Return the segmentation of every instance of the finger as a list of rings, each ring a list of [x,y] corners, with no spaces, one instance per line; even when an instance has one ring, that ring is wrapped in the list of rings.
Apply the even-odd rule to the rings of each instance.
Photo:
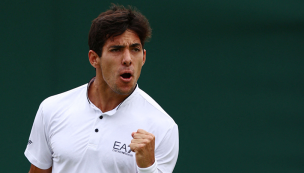
[[[135,151],[136,147],[135,145],[137,145],[135,143],[131,143],[129,146],[132,152],[137,152]]]
[[[131,142],[131,144],[147,144],[151,142],[151,140],[147,139],[132,139]]]
[[[154,134],[149,133],[142,129],[138,129],[137,132],[132,132],[131,135],[134,139],[134,135],[137,134],[141,134],[150,135],[148,134],[152,135]]]
[[[146,134],[146,135],[150,134],[152,134],[142,129],[138,129],[137,132],[137,133]]]
[[[140,134],[146,134],[147,135],[152,133],[149,133],[141,129],[139,129],[135,132],[132,132],[131,135],[133,138],[133,135],[137,133]]]
[[[131,143],[130,146],[131,151],[136,152],[136,153],[142,150],[145,145],[143,144]]]
[[[152,139],[153,137],[154,136],[143,134],[135,133],[132,137],[135,139]]]
[[[137,144],[131,142],[129,145],[129,146],[132,152],[133,151],[134,152],[135,147],[133,147]]]

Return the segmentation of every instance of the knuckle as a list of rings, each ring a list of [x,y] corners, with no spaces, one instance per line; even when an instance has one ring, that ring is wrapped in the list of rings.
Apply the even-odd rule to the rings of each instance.
[[[130,144],[130,149],[133,151],[137,149],[137,145],[136,144],[132,144],[131,146]]]
[[[140,144],[139,146],[138,144],[138,149],[142,150],[145,146],[144,144]]]
[[[143,142],[145,144],[147,144],[151,141],[148,139],[144,139]]]

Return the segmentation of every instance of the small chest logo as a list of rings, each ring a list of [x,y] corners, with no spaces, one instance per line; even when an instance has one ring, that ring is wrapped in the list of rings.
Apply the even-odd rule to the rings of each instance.
[[[30,139],[28,142],[28,146],[29,145],[33,143]]]
[[[129,146],[130,145],[127,145],[118,141],[115,141],[113,146],[113,150],[111,151],[123,154],[128,156],[133,157],[132,153],[131,155],[131,150]]]

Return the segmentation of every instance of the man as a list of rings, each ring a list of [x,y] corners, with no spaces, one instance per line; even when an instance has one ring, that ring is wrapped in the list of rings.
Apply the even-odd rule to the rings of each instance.
[[[42,102],[36,115],[26,150],[25,155],[31,163],[30,173],[121,173],[143,173],[172,172],[176,163],[178,154],[178,127],[171,117],[150,97],[138,87],[137,82],[146,59],[146,51],[143,47],[146,39],[150,37],[151,31],[148,21],[143,15],[136,11],[119,6],[113,5],[110,10],[100,14],[93,22],[89,34],[89,61],[96,70],[96,76],[89,83],[68,91],[48,98]]]

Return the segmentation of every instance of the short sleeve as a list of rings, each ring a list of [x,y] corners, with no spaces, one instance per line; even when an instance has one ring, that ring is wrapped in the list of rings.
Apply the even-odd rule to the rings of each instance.
[[[178,128],[177,124],[174,123],[174,125],[170,127],[166,134],[162,140],[159,146],[156,148],[155,153],[155,158],[157,161],[157,169],[160,171],[158,172],[167,173],[172,173],[177,161],[179,150],[179,141]]]
[[[39,108],[36,115],[31,131],[28,143],[26,149],[24,153],[27,158],[32,164],[41,169],[47,169],[51,167],[52,165],[52,153],[48,143],[48,138],[46,134],[44,119],[43,114],[43,103],[42,103]]]

